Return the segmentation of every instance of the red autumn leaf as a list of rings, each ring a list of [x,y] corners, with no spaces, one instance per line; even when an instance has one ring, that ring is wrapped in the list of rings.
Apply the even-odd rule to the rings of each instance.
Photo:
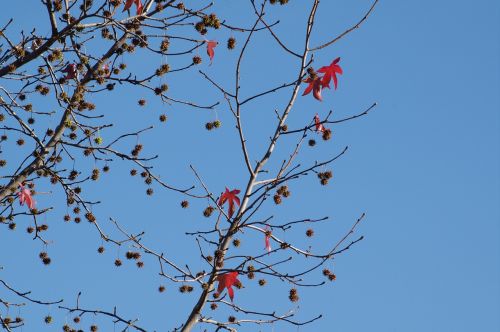
[[[123,11],[125,11],[131,8],[132,4],[135,4],[137,8],[136,13],[138,15],[142,14],[143,8],[143,6],[141,0],[127,0],[125,3],[125,5]]]
[[[324,132],[325,130],[325,128],[321,122],[320,118],[319,117],[317,113],[314,118],[316,130],[318,132]]]
[[[234,271],[223,274],[217,276],[218,286],[217,291],[219,294],[226,288],[231,301],[233,301],[234,296],[234,292],[232,286],[239,282],[240,281],[236,278],[238,277],[238,272]]]
[[[25,202],[30,210],[35,208],[35,202],[32,197],[30,189],[26,188],[22,185],[20,185],[18,194],[19,200],[21,206],[24,205]]]
[[[78,73],[76,64],[72,63],[73,64],[68,64],[65,69],[62,70],[63,73],[66,73],[65,79],[77,79]]]
[[[340,62],[340,57],[338,57],[328,66],[327,66],[322,67],[317,71],[324,74],[323,78],[321,83],[323,88],[330,88],[329,84],[332,79],[333,79],[334,84],[334,88],[337,89],[338,82],[337,75],[337,74],[341,75],[343,73],[342,69],[338,64],[339,60]]]
[[[218,44],[218,42],[213,40],[211,41],[207,41],[207,53],[210,59],[211,62],[211,64],[215,54],[214,49]]]
[[[265,240],[265,248],[269,253],[272,250],[270,242],[271,235],[271,231],[270,227],[266,225]]]
[[[227,200],[229,206],[228,211],[228,215],[230,219],[235,211],[235,207],[234,203],[236,203],[239,207],[240,205],[240,200],[236,195],[240,193],[240,190],[236,189],[234,189],[231,191],[226,187],[224,192],[221,196],[218,203],[220,206],[224,205]]]
[[[306,83],[309,83],[308,87],[304,90],[303,96],[308,94],[312,91],[313,91],[313,95],[316,100],[322,101],[321,91],[322,89],[322,82],[320,77],[315,77],[314,79],[310,77],[303,81]]]

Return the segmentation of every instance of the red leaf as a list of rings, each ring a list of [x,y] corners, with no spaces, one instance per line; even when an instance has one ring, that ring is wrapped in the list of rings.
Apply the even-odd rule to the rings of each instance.
[[[342,68],[338,65],[339,60],[340,62],[340,57],[338,57],[328,66],[321,67],[317,72],[324,73],[324,75],[321,82],[323,88],[330,88],[329,84],[332,79],[333,79],[334,84],[334,88],[337,89],[338,81],[337,76],[335,75],[340,74],[339,75],[343,74]]]
[[[270,242],[271,233],[271,229],[270,227],[266,225],[265,242],[265,248],[269,253],[272,250]]]
[[[130,9],[130,8],[134,2],[136,0],[126,0],[123,11],[125,11],[129,9]]]
[[[309,83],[308,87],[304,90],[303,96],[308,94],[312,91],[313,91],[313,95],[316,100],[322,101],[321,91],[322,89],[322,82],[320,77],[317,77],[313,79],[309,77],[305,80],[304,81],[305,83]]]
[[[218,42],[213,40],[211,41],[207,41],[207,53],[210,59],[211,62],[211,64],[215,54],[214,49],[218,44]]]
[[[135,0],[135,2],[137,9],[136,13],[137,15],[141,15],[143,10],[143,6],[141,0]]]
[[[137,16],[138,15],[142,14],[143,8],[143,6],[141,0],[127,0],[125,3],[123,11],[129,10],[131,8],[132,4],[135,4],[137,9],[136,12]]]
[[[235,211],[235,207],[234,203],[236,203],[239,207],[240,205],[240,199],[236,195],[240,193],[240,190],[236,189],[234,189],[231,191],[226,187],[224,192],[221,196],[218,203],[220,206],[224,205],[227,200],[229,208],[228,211],[228,215],[230,219]]]
[[[21,207],[25,202],[30,210],[35,208],[35,202],[32,197],[30,189],[26,188],[22,185],[20,185],[20,190],[18,193],[18,195]]]
[[[318,132],[324,132],[325,130],[325,128],[321,122],[320,118],[319,117],[317,113],[314,118],[316,130]]]
[[[236,278],[238,277],[238,272],[234,271],[223,274],[217,276],[218,285],[217,292],[221,293],[225,287],[232,302],[234,297],[234,292],[232,288],[232,286],[239,282],[240,281]]]
[[[63,73],[66,73],[65,79],[77,79],[78,75],[77,68],[76,64],[72,63],[73,64],[68,64],[65,69],[62,70]]]

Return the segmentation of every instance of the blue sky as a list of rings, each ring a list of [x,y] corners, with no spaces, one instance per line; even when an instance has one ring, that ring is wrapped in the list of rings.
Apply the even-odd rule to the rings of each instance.
[[[288,285],[270,279],[264,289],[241,277],[248,286],[236,292],[236,299],[247,307],[283,311],[297,309],[299,319],[308,319],[321,312],[325,317],[314,324],[298,328],[283,325],[242,327],[240,331],[440,331],[500,331],[500,86],[500,4],[496,1],[407,1],[381,0],[374,13],[360,29],[315,56],[315,69],[340,55],[344,71],[337,92],[325,91],[323,104],[309,96],[299,98],[287,125],[291,128],[301,127],[317,113],[324,115],[331,109],[337,119],[358,113],[377,101],[378,107],[364,118],[333,126],[333,140],[305,150],[300,159],[305,165],[337,153],[348,145],[349,152],[332,166],[334,178],[329,186],[321,187],[314,176],[290,184],[292,195],[282,206],[266,205],[259,217],[274,215],[277,221],[329,215],[332,221],[316,228],[315,240],[307,242],[302,229],[288,239],[325,248],[344,234],[360,214],[366,211],[366,218],[355,233],[366,238],[335,261],[336,281],[321,288],[300,289],[299,308],[287,300]],[[112,262],[127,250],[110,247],[102,257],[94,252],[101,242],[87,223],[65,225],[61,218],[66,212],[59,193],[36,197],[40,205],[57,205],[57,209],[46,217],[54,244],[47,249],[54,262],[48,268],[39,263],[38,252],[45,249],[23,231],[26,225],[18,219],[18,231],[10,232],[4,227],[0,234],[0,251],[14,254],[2,255],[0,277],[21,289],[33,289],[35,298],[65,298],[70,304],[81,289],[83,306],[110,310],[114,304],[126,317],[138,317],[148,330],[166,331],[182,323],[197,295],[180,295],[176,286],[160,279],[155,260],[146,259],[143,271],[128,263],[118,269]],[[214,192],[222,191],[225,186],[242,188],[247,180],[232,116],[222,104],[215,112],[159,103],[146,93],[119,87],[110,98],[96,97],[97,110],[118,126],[102,134],[105,141],[119,132],[154,124],[156,129],[140,137],[147,154],[161,154],[153,169],[168,182],[182,186],[197,183],[188,167],[194,165]],[[209,222],[200,215],[207,202],[192,201],[191,208],[183,211],[178,204],[184,198],[154,185],[155,195],[146,198],[142,181],[128,177],[130,165],[117,162],[99,184],[90,185],[86,191],[91,198],[105,202],[94,210],[108,231],[114,233],[106,218],[117,218],[130,232],[146,231],[147,245],[198,268],[203,266],[192,239],[184,236],[184,232],[202,228]],[[242,95],[249,95],[294,78],[297,64],[272,43],[267,33],[258,33],[242,66]],[[280,109],[287,102],[285,90],[249,104],[244,114],[251,156],[260,157],[275,124],[274,109]],[[321,1],[313,45],[340,33],[362,17],[370,1]],[[268,20],[281,19],[276,31],[291,48],[302,50],[305,2],[292,0],[289,6],[269,8]],[[172,95],[206,103],[223,100],[194,69],[187,74],[166,76]],[[233,87],[232,67],[238,54],[219,46],[212,67],[201,50],[204,62],[199,68],[227,86]],[[43,325],[42,319],[49,311],[55,317],[57,328],[72,317],[59,314],[56,308],[29,306],[20,312],[29,319],[23,331],[53,331],[56,327]],[[232,22],[248,26],[254,18],[242,15],[248,8],[246,2],[216,0],[215,11]],[[15,28],[29,30],[34,9],[20,8],[27,4],[15,3],[0,13],[0,23],[22,10],[31,14],[15,21]],[[262,236],[249,233],[241,236],[243,253],[262,246]],[[276,150],[276,159],[269,165],[275,167],[290,152],[294,139]],[[156,60],[141,53],[129,63],[139,67]],[[83,327],[97,321],[105,331],[112,331],[113,324],[86,316]],[[224,124],[219,130],[207,132],[203,125],[217,117]],[[227,31],[218,31],[208,36],[223,42],[229,35]],[[146,96],[149,107],[138,108],[136,100]],[[156,120],[163,111],[170,117],[165,125]],[[231,313],[223,309],[214,314],[225,318]],[[161,294],[155,289],[165,283],[167,291]],[[236,33],[239,51],[243,39]],[[132,140],[124,148],[129,149],[136,141]],[[323,280],[319,274],[310,280]],[[178,65],[182,60],[168,59]]]

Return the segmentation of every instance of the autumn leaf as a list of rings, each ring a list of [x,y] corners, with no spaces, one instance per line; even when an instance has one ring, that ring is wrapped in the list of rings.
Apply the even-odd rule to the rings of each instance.
[[[129,10],[131,8],[132,4],[135,4],[137,8],[136,13],[138,15],[142,14],[143,8],[143,6],[141,0],[127,0],[125,3],[125,5],[123,11]]]
[[[232,286],[239,282],[240,281],[236,278],[238,277],[238,272],[234,271],[223,274],[217,276],[218,286],[217,291],[219,294],[226,288],[231,301],[233,301],[234,296],[234,292]]]
[[[312,91],[313,91],[313,95],[316,100],[322,101],[321,91],[322,89],[322,82],[321,78],[316,76],[315,78],[308,77],[304,82],[309,84],[307,88],[305,90],[303,94],[303,96],[308,94]]]
[[[271,229],[270,227],[266,225],[265,238],[265,248],[269,253],[272,250],[270,242],[271,234]]]
[[[319,117],[317,113],[314,118],[316,130],[318,132],[324,132],[325,130],[325,128],[321,122],[320,118]]]
[[[325,74],[323,75],[321,83],[323,88],[330,88],[329,84],[332,79],[333,79],[334,84],[334,88],[337,89],[338,82],[337,75],[337,74],[341,75],[343,73],[342,69],[338,64],[339,60],[340,62],[340,57],[339,57],[332,61],[332,63],[328,66],[324,66],[319,69],[318,72]]]
[[[214,49],[218,44],[218,42],[213,40],[211,41],[207,41],[207,53],[210,59],[210,60],[212,64],[213,59],[215,54]]]
[[[236,189],[234,189],[231,191],[226,187],[224,192],[221,196],[218,203],[221,206],[225,204],[227,201],[229,206],[228,211],[228,215],[230,219],[235,211],[235,207],[234,203],[236,203],[239,207],[240,205],[240,200],[236,195],[240,193],[240,190]]]
[[[18,193],[19,201],[21,206],[24,205],[25,202],[30,210],[35,208],[35,202],[32,197],[30,189],[26,188],[22,185],[20,185],[19,188],[20,191]]]
[[[73,64],[68,64],[65,69],[62,70],[63,73],[66,73],[65,79],[77,79],[78,75],[78,73],[76,64],[72,63]]]

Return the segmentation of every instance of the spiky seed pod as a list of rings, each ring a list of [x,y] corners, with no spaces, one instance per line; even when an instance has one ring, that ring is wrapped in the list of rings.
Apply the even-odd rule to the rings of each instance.
[[[142,99],[138,100],[139,107],[140,106],[145,106],[146,104],[146,100],[145,99]]]
[[[230,37],[227,42],[227,47],[229,50],[233,50],[235,48],[236,44],[236,39],[234,37]]]
[[[239,239],[235,239],[233,240],[233,244],[235,247],[239,247],[241,243]]]
[[[94,215],[90,212],[87,212],[85,215],[85,217],[88,221],[92,223],[96,221],[96,219]]]
[[[149,176],[149,173],[145,171],[142,171],[144,172],[140,172],[142,173],[140,174],[142,178],[146,178],[145,177]]]
[[[283,195],[284,198],[288,198],[290,196],[291,192],[287,190],[288,191],[284,191],[282,195]]]
[[[161,293],[164,292],[166,288],[164,287],[166,286],[161,285],[158,287],[158,291]]]
[[[63,218],[65,222],[67,222],[71,221],[71,216],[68,214],[64,215],[64,218]]]
[[[161,52],[165,52],[164,53],[168,51],[170,44],[170,42],[168,38],[163,39],[160,45],[160,48]]]
[[[74,222],[78,224],[79,223],[81,222],[81,218],[79,217],[75,217],[74,220]]]
[[[122,261],[120,259],[116,259],[114,263],[116,265],[114,266],[120,267],[122,265]]]
[[[33,227],[29,226],[30,227],[27,227],[26,231],[28,231],[26,232],[30,234],[33,233],[35,229]]]
[[[210,131],[211,130],[215,127],[214,126],[213,122],[208,122],[205,124],[205,128]]]
[[[183,200],[181,203],[181,207],[183,208],[187,208],[189,206],[189,202],[187,200]]]
[[[107,172],[109,172],[110,168],[108,165],[105,165],[102,170],[102,171],[106,173]]]
[[[0,167],[5,167],[7,163],[7,161],[5,160],[0,160]]]
[[[166,122],[167,118],[168,117],[164,114],[161,114],[159,118],[160,122]]]
[[[99,169],[95,168],[92,171],[91,179],[94,181],[97,181],[99,179],[99,175],[100,173]]]
[[[205,29],[205,25],[203,21],[200,21],[196,23],[194,27],[196,28],[194,29],[200,33],[202,33]]]
[[[328,274],[328,279],[331,281],[335,281],[336,279],[336,275],[332,273],[329,275]]]
[[[44,321],[46,324],[50,324],[52,322],[52,318],[49,314],[48,316],[45,316]]]
[[[331,129],[327,129],[325,130],[324,130],[322,135],[322,139],[326,141],[330,139],[331,139],[332,133]]]
[[[306,232],[306,236],[308,237],[312,237],[314,234],[314,230],[312,229],[307,229]]]
[[[264,279],[260,279],[258,282],[260,286],[264,286],[266,284],[266,280]]]
[[[332,273],[331,272],[330,270],[325,268],[322,272],[324,276],[328,276]]]
[[[249,272],[247,275],[248,279],[254,279],[255,277],[255,273],[253,272]]]
[[[99,246],[101,247],[98,247],[97,252],[100,254],[104,253],[105,249],[103,246]]]
[[[275,194],[273,197],[274,203],[277,205],[281,204],[282,202],[281,196],[279,194]]]
[[[288,127],[285,123],[285,125],[281,126],[281,131],[283,132],[287,132],[288,131]]]
[[[213,310],[216,310],[218,306],[216,303],[211,303],[210,307],[212,311]]]
[[[229,322],[234,323],[236,320],[237,319],[233,316],[229,316],[228,319]]]
[[[277,191],[277,194],[282,195],[284,194],[284,192],[288,191],[288,186],[284,185],[282,186],[280,186]]]
[[[214,210],[214,207],[210,206],[209,206],[205,208],[203,212],[203,215],[208,218],[209,217],[211,216]]]
[[[92,332],[97,332],[98,330],[98,326],[96,325],[91,325],[90,330]]]
[[[130,171],[130,175],[133,176],[135,176],[137,174],[137,170],[135,169],[131,169]]]
[[[299,299],[297,291],[295,288],[292,288],[289,292],[289,297],[290,301],[295,302],[297,302]]]
[[[8,228],[11,230],[15,230],[16,228],[16,223],[12,222],[10,224],[9,222]]]
[[[193,64],[197,65],[202,63],[202,58],[199,56],[194,56],[192,60],[193,60]]]
[[[155,72],[157,76],[161,76],[169,72],[170,68],[171,67],[167,64],[162,64]]]
[[[291,246],[287,243],[286,242],[282,242],[280,245],[281,250],[282,249],[286,249],[290,247]]]
[[[185,285],[183,285],[179,287],[179,291],[182,293],[185,293],[187,290],[187,286]]]
[[[220,128],[221,126],[221,121],[217,120],[213,122],[213,126],[216,128]]]
[[[80,317],[77,316],[73,318],[73,322],[77,324],[80,322]]]
[[[320,181],[321,185],[327,185],[328,183],[328,179],[321,179]]]
[[[142,268],[144,265],[145,264],[141,261],[137,261],[139,262],[136,262],[136,264],[138,268]]]
[[[43,264],[45,265],[49,265],[51,262],[51,261],[50,257],[46,257],[42,259]]]
[[[324,176],[326,179],[330,179],[334,176],[333,175],[332,171],[328,171],[324,172]]]

